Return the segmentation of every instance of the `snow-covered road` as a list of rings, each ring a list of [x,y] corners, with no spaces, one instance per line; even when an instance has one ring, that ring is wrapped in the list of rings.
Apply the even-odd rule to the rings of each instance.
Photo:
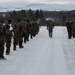
[[[41,27],[39,34],[35,37],[25,44],[23,44],[24,46],[24,48],[22,49],[17,48],[17,51],[15,51],[11,50],[11,54],[9,56],[5,55],[5,58],[6,56],[7,60],[0,60],[0,75],[75,75],[75,53],[74,49],[75,51],[75,46],[74,39],[70,39],[70,41],[67,37],[67,32],[66,27],[54,27],[53,34],[53,38],[51,38],[48,36],[48,32],[46,28],[47,27]],[[11,48],[12,50],[12,47]]]

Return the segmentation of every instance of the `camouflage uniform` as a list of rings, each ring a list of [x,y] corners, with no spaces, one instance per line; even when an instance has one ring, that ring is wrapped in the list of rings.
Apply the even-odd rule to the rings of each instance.
[[[68,34],[68,38],[69,40],[72,36],[72,22],[69,20],[66,24]]]
[[[19,39],[19,28],[18,23],[14,23],[16,24],[13,24],[13,28],[14,36],[13,46],[13,50],[16,50],[16,45],[18,45]]]
[[[26,43],[26,39],[27,31],[27,20],[25,18],[22,22],[23,34],[24,39],[24,43]]]
[[[39,31],[39,24],[37,24],[37,35]]]
[[[32,21],[31,22],[29,25],[29,34],[31,39],[35,36],[36,36],[37,33],[38,35],[39,27],[36,22]]]
[[[6,54],[9,55],[10,51],[11,43],[12,31],[11,29],[10,31],[10,25],[9,24],[5,26],[5,30],[6,34],[5,36],[6,48]]]
[[[19,32],[19,48],[23,48],[22,44],[23,42],[23,30],[21,20],[18,20]]]
[[[30,26],[30,22],[31,21],[27,20],[27,29],[26,40],[29,41],[29,40],[30,30],[29,32],[30,28],[29,30]]]
[[[0,59],[4,59],[5,58],[3,54],[4,54],[4,50],[5,38],[5,33],[4,28],[2,23],[0,21]]]
[[[54,25],[52,21],[50,20],[49,20],[47,28],[49,32],[49,37],[52,37],[52,34]]]
[[[33,36],[35,37],[37,33],[37,23],[35,21],[33,24]]]
[[[13,42],[14,46],[13,50],[16,50],[16,45],[19,44],[19,48],[23,48],[22,44],[23,40],[22,39],[23,35],[23,31],[21,21],[19,18],[18,22],[13,25],[14,38],[14,44]]]
[[[39,33],[39,28],[41,27],[40,22],[39,20],[37,23],[37,30]]]
[[[30,24],[29,28],[30,26],[29,30],[30,29],[29,31],[31,40],[33,38],[34,30],[34,24],[33,20]]]

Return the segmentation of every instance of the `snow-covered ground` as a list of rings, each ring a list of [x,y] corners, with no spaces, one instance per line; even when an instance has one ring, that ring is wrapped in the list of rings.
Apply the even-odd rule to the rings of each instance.
[[[25,44],[24,45],[23,43],[24,47],[23,49],[19,49],[17,46],[17,51],[13,51],[11,46],[11,52],[9,56],[5,55],[5,57],[8,59],[6,60],[0,60],[0,75],[75,75],[75,43],[74,39],[68,39],[66,27],[54,27],[53,32],[53,38],[51,38],[48,36],[48,32],[46,28],[47,27],[41,27],[39,34],[35,37]]]

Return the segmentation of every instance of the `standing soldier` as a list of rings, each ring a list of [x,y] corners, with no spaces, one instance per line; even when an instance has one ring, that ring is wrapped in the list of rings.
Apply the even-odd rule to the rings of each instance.
[[[52,34],[54,25],[52,21],[50,19],[48,22],[47,28],[49,32],[49,37],[53,38],[52,37]]]
[[[30,38],[33,39],[33,35],[35,27],[34,29],[34,22],[32,20],[29,27],[31,28],[29,28],[30,30],[29,29],[30,33]]]
[[[14,32],[13,40],[14,38],[13,43],[13,50],[16,50],[16,45],[18,45],[19,41],[19,29],[18,22],[17,22],[13,24],[13,34]]]
[[[4,56],[4,50],[5,38],[5,32],[3,26],[3,22],[0,22],[0,59],[6,59]]]
[[[37,23],[35,22],[33,22],[33,37],[35,37],[37,33]]]
[[[27,21],[24,17],[24,20],[22,22],[23,34],[24,39],[24,43],[26,43],[26,39],[27,31]]]
[[[6,48],[6,53],[8,56],[10,52],[11,42],[12,33],[11,20],[8,20],[8,23],[5,27],[5,32],[6,32],[5,36]]]
[[[29,30],[30,26],[30,22],[31,21],[27,20],[27,31],[26,40],[29,41],[29,40],[30,30],[29,32],[30,28]]]
[[[68,22],[66,24],[68,34],[68,38],[69,40],[72,36],[72,23],[69,19]]]
[[[23,31],[21,21],[21,19],[18,19],[18,22],[13,25],[14,38],[13,49],[14,50],[16,50],[16,45],[20,44],[19,45],[19,48],[23,48],[22,44],[23,40],[22,41],[23,35]]]
[[[23,42],[23,29],[21,19],[18,19],[19,33],[18,32],[19,40],[19,48],[23,48],[22,44]]]
[[[37,35],[39,31],[39,25],[40,24],[36,23],[37,29],[36,27],[37,31]]]
[[[38,34],[40,26],[40,20],[38,20],[37,22],[36,20],[37,26],[37,34]]]

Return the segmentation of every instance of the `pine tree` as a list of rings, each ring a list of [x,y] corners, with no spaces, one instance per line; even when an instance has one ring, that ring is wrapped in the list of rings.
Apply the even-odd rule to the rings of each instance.
[[[32,10],[30,8],[28,11],[28,17],[30,20],[34,20],[34,14]]]
[[[43,13],[42,9],[41,11],[40,9],[40,22],[43,26],[45,23],[45,19]]]
[[[39,10],[36,10],[35,15],[35,20],[38,20],[40,16]]]
[[[23,19],[27,17],[26,12],[25,10],[21,10],[20,13],[21,18]]]
[[[40,9],[40,18],[43,22],[45,19],[43,13],[42,9],[41,11]]]
[[[14,11],[10,12],[10,18],[13,22],[17,21],[17,13],[14,9]]]

